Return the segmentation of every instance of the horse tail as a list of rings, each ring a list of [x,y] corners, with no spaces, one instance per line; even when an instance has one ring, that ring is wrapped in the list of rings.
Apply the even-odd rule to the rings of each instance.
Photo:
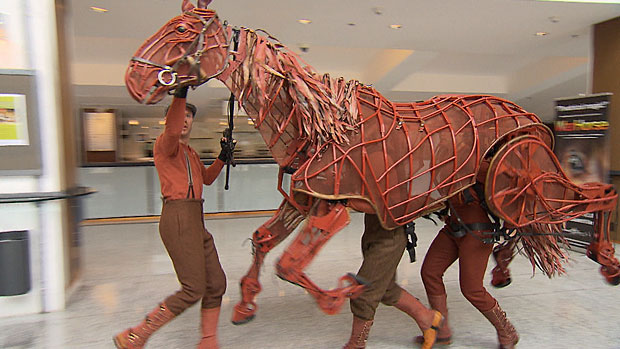
[[[537,268],[550,278],[557,275],[557,276],[565,274],[564,264],[570,260],[567,251],[569,247],[568,243],[562,234],[563,224],[559,223],[555,224],[546,224],[534,223],[521,228],[517,228],[517,243],[519,247],[519,252],[527,257],[532,266],[532,273]]]

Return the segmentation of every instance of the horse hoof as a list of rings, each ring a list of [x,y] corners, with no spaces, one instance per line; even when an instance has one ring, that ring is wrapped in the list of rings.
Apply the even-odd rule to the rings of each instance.
[[[498,288],[503,288],[511,284],[511,278],[509,278],[505,280],[506,281],[495,283],[493,282],[491,283],[493,287]]]
[[[255,303],[242,304],[244,303],[238,303],[233,310],[233,315],[231,321],[234,325],[240,325],[245,324],[251,321],[255,318],[255,315],[257,307]]]
[[[255,314],[253,314],[245,318],[237,319],[234,315],[233,318],[231,321],[234,325],[242,325],[250,322],[255,318]]]
[[[613,277],[606,277],[606,281],[611,285],[614,286],[618,286],[620,283],[620,276],[617,276]]]

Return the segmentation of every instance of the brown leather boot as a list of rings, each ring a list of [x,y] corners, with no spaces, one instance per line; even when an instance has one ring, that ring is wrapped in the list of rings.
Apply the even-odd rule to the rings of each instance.
[[[219,317],[220,311],[220,307],[216,307],[218,308],[201,309],[201,320],[202,338],[197,348],[200,349],[219,349],[217,338],[217,328]]]
[[[117,348],[122,349],[139,349],[144,347],[148,338],[163,325],[176,316],[162,303],[148,314],[143,321],[136,326],[128,329],[116,335],[113,339]]]
[[[508,286],[511,282],[510,271],[508,267],[510,263],[514,257],[514,241],[510,241],[505,245],[501,246],[497,246],[493,251],[493,256],[497,264],[492,271],[492,279],[491,283],[494,287],[498,288],[502,288]]]
[[[495,306],[490,310],[482,313],[493,325],[496,329],[498,335],[499,347],[501,349],[511,349],[515,347],[519,339],[518,333],[514,327],[506,317],[506,313],[502,310],[497,302],[496,302]]]
[[[373,320],[364,320],[353,315],[353,320],[351,336],[349,340],[342,349],[363,349],[366,347],[366,343],[369,333],[371,327],[373,323]]]
[[[447,296],[446,293],[441,295],[427,295],[431,308],[436,310],[440,312],[443,316],[444,320],[437,332],[437,336],[436,340],[435,345],[448,345],[452,343],[451,338],[451,330],[448,321]],[[417,336],[414,341],[419,344],[424,344],[424,336]]]
[[[407,314],[416,322],[424,335],[413,338],[417,342],[419,341],[418,337],[420,337],[422,346],[423,349],[430,349],[435,343],[437,336],[437,332],[443,321],[443,315],[438,311],[426,308],[419,300],[405,290],[401,290],[400,298],[394,306]]]

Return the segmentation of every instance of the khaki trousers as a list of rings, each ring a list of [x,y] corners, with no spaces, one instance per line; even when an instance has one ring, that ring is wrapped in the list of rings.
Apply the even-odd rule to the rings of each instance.
[[[179,315],[186,309],[202,299],[202,308],[215,308],[220,306],[222,297],[226,289],[226,277],[220,263],[212,235],[204,227],[202,200],[197,199],[165,200],[159,226],[160,236],[171,259],[178,279],[181,285],[180,290],[166,298],[164,302],[175,315]]]
[[[363,263],[357,274],[370,283],[369,287],[357,298],[350,301],[352,313],[363,320],[373,320],[376,309],[380,302],[391,307],[400,299],[402,288],[396,284],[396,270],[405,250],[407,241],[406,236],[402,227],[392,230],[387,230],[382,227],[376,215],[365,214],[364,220],[365,226],[361,244],[363,257]]]

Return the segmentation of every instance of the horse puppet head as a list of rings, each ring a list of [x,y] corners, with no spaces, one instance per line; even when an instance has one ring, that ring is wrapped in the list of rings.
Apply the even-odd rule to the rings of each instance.
[[[125,76],[125,82],[131,96],[140,103],[154,104],[162,100],[167,92],[183,86],[199,86],[224,71],[228,65],[228,58],[231,52],[230,47],[231,35],[226,26],[221,23],[215,11],[206,8],[212,0],[199,0],[196,7],[188,0],[182,0],[182,14],[171,19],[153,35],[146,40],[132,57]]]

